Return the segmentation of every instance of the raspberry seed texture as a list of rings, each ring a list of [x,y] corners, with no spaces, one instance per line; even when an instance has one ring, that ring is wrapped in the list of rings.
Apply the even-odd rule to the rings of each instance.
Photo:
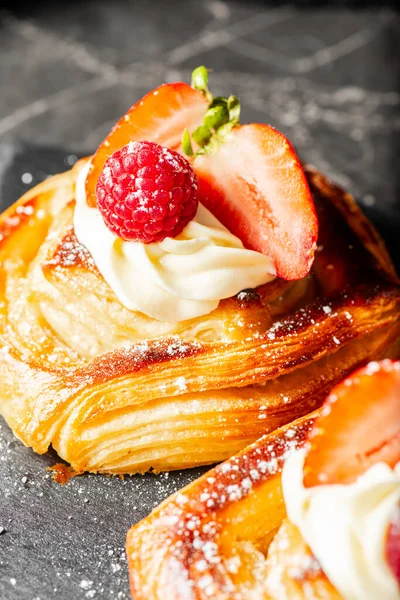
[[[148,141],[141,141],[128,144],[108,158],[99,177],[96,189],[97,205],[108,228],[119,237],[125,240],[142,242],[147,244],[161,241],[167,237],[176,237],[194,217],[197,211],[199,186],[197,177],[188,161],[175,151]]]

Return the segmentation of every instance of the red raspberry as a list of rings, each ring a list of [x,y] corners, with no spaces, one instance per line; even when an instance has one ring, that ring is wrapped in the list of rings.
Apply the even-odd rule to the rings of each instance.
[[[108,158],[99,177],[96,189],[97,205],[107,226],[111,231],[124,240],[148,243],[158,242],[168,237],[176,237],[195,216],[198,205],[198,180],[189,162],[175,151],[148,141],[141,141],[128,144]]]

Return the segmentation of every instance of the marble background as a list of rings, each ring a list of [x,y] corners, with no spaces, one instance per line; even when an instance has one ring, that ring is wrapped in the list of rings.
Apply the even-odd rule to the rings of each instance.
[[[126,109],[150,89],[165,81],[190,80],[191,70],[200,63],[212,68],[211,85],[214,92],[235,93],[242,99],[243,121],[266,121],[284,132],[293,142],[304,161],[311,162],[353,192],[390,243],[392,252],[399,257],[400,208],[399,204],[400,54],[400,19],[390,5],[353,10],[333,4],[328,8],[306,7],[250,2],[152,0],[79,1],[37,2],[27,7],[17,1],[0,10],[0,206],[5,207],[25,190],[52,173],[68,168],[78,156],[91,152]],[[6,425],[0,421],[0,598],[6,600],[38,600],[87,598],[128,599],[124,545],[126,528],[196,473],[114,479],[92,476],[78,478],[62,489],[53,483],[44,469],[56,461],[54,454],[38,457],[14,440]]]

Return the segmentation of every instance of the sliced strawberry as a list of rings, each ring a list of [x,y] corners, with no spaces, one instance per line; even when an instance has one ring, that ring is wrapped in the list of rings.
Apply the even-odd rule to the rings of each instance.
[[[87,203],[91,206],[96,206],[96,185],[101,172],[106,161],[114,152],[120,149],[131,141],[152,141],[172,149],[180,151],[182,135],[186,127],[190,132],[201,124],[209,103],[202,93],[186,84],[178,82],[178,83],[165,84],[150,92],[134,105],[129,110],[118,122],[99,147],[92,158],[90,170],[86,180],[86,189]]]
[[[386,542],[386,555],[388,563],[399,584],[400,584],[400,506],[398,506],[391,520],[388,531],[388,534]]]
[[[318,224],[312,197],[302,168],[293,148],[283,134],[264,124],[236,126],[214,154],[205,154],[197,157],[194,166],[200,182],[200,201],[234,234],[239,237],[246,247],[267,255],[273,259],[278,276],[287,279],[300,279],[310,271],[317,240]]]
[[[400,362],[385,360],[378,363],[372,363],[354,373],[333,389],[324,406],[321,415],[316,421],[310,436],[309,447],[304,466],[304,486],[309,487],[321,484],[350,483],[376,462],[383,461],[393,467],[400,459]]]

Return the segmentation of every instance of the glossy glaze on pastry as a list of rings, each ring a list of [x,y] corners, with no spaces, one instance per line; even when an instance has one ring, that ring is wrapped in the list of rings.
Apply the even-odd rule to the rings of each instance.
[[[210,315],[178,323],[163,323],[124,308],[102,278],[86,249],[77,242],[72,225],[76,177],[84,163],[79,163],[72,171],[51,178],[29,192],[0,217],[0,281],[0,411],[18,438],[41,454],[51,446],[78,471],[126,473],[182,468],[224,460],[263,434],[316,409],[334,383],[361,362],[389,354],[399,332],[399,290],[391,262],[380,239],[351,198],[310,167],[305,169],[316,203],[320,225],[319,247],[310,277],[294,282],[278,280],[223,301]]]

